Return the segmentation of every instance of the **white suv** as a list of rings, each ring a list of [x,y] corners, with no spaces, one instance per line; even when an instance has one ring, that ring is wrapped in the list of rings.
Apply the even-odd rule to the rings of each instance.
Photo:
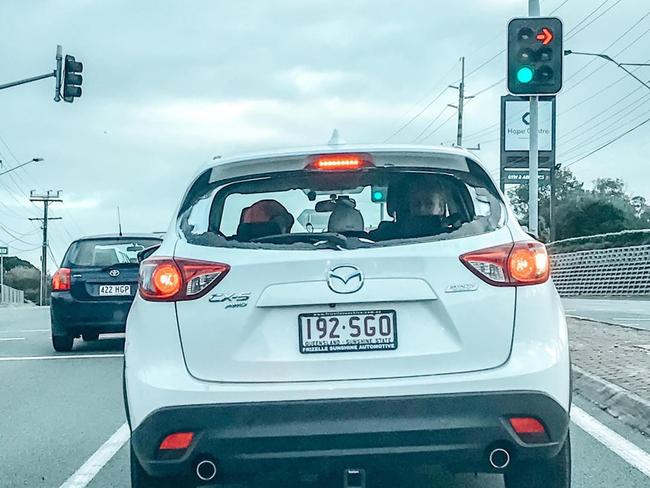
[[[141,263],[139,293],[128,316],[125,367],[125,397],[131,432],[131,475],[134,488],[222,483],[279,477],[287,487],[294,478],[305,477],[335,486],[363,486],[366,480],[441,464],[457,471],[504,473],[506,488],[570,487],[570,369],[566,323],[560,301],[550,278],[546,248],[523,231],[488,174],[470,152],[455,148],[379,145],[373,146],[332,146],[257,154],[221,160],[202,170],[189,186],[160,248]]]

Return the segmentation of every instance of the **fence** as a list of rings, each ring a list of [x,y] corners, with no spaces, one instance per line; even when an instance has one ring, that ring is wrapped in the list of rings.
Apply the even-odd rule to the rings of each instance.
[[[557,254],[551,256],[552,266],[552,276],[559,293],[563,296],[650,296],[650,245],[637,246],[581,251]]]
[[[0,285],[0,304],[24,304],[24,291],[15,289],[11,287],[4,285]]]

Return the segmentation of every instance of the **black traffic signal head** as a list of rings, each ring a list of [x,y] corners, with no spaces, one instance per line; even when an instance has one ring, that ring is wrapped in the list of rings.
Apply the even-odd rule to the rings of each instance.
[[[83,79],[81,73],[83,70],[83,64],[75,60],[74,56],[66,55],[65,57],[63,87],[63,99],[68,102],[73,102],[75,97],[80,97],[82,94],[82,89],[81,87]]]
[[[514,95],[550,95],[558,93],[562,86],[562,74],[563,52],[562,48],[563,26],[560,19],[553,17],[532,17],[530,18],[516,18],[511,20],[508,26],[508,70],[507,75],[508,91]]]
[[[387,187],[382,187],[373,185],[371,189],[371,201],[375,203],[386,202],[387,194]]]

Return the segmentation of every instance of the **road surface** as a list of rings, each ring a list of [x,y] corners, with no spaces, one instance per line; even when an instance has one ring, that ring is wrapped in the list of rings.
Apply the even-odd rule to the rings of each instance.
[[[121,387],[121,376],[123,339],[111,338],[88,344],[77,342],[71,354],[55,354],[51,348],[48,329],[49,323],[48,310],[35,308],[12,309],[0,308],[0,442],[0,487],[95,488],[129,487],[128,447]],[[576,398],[575,403],[581,410],[575,409],[576,421],[591,434],[576,425],[572,424],[573,456],[573,488],[638,488],[650,485],[650,441],[592,407],[584,399]],[[428,486],[443,486],[449,488],[503,488],[501,476],[452,475],[437,471]],[[367,486],[389,486],[384,483],[374,483]],[[608,447],[594,438],[592,434],[598,436]]]
[[[562,300],[567,314],[624,325],[633,326],[650,330],[650,300],[637,299],[635,300],[611,299],[582,299],[566,298]]]

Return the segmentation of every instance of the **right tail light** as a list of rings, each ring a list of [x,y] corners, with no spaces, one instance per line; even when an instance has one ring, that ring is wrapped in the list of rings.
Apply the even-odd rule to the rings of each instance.
[[[546,282],[550,275],[550,260],[544,244],[536,241],[523,241],[492,247],[460,255],[460,260],[469,270],[488,283],[497,286],[519,286],[539,284]]]
[[[52,291],[69,291],[71,287],[71,270],[68,268],[59,268],[52,277]]]
[[[150,301],[183,301],[196,299],[205,295],[223,279],[230,269],[227,264],[177,258],[155,257],[143,261],[140,266],[139,291],[143,299]]]

